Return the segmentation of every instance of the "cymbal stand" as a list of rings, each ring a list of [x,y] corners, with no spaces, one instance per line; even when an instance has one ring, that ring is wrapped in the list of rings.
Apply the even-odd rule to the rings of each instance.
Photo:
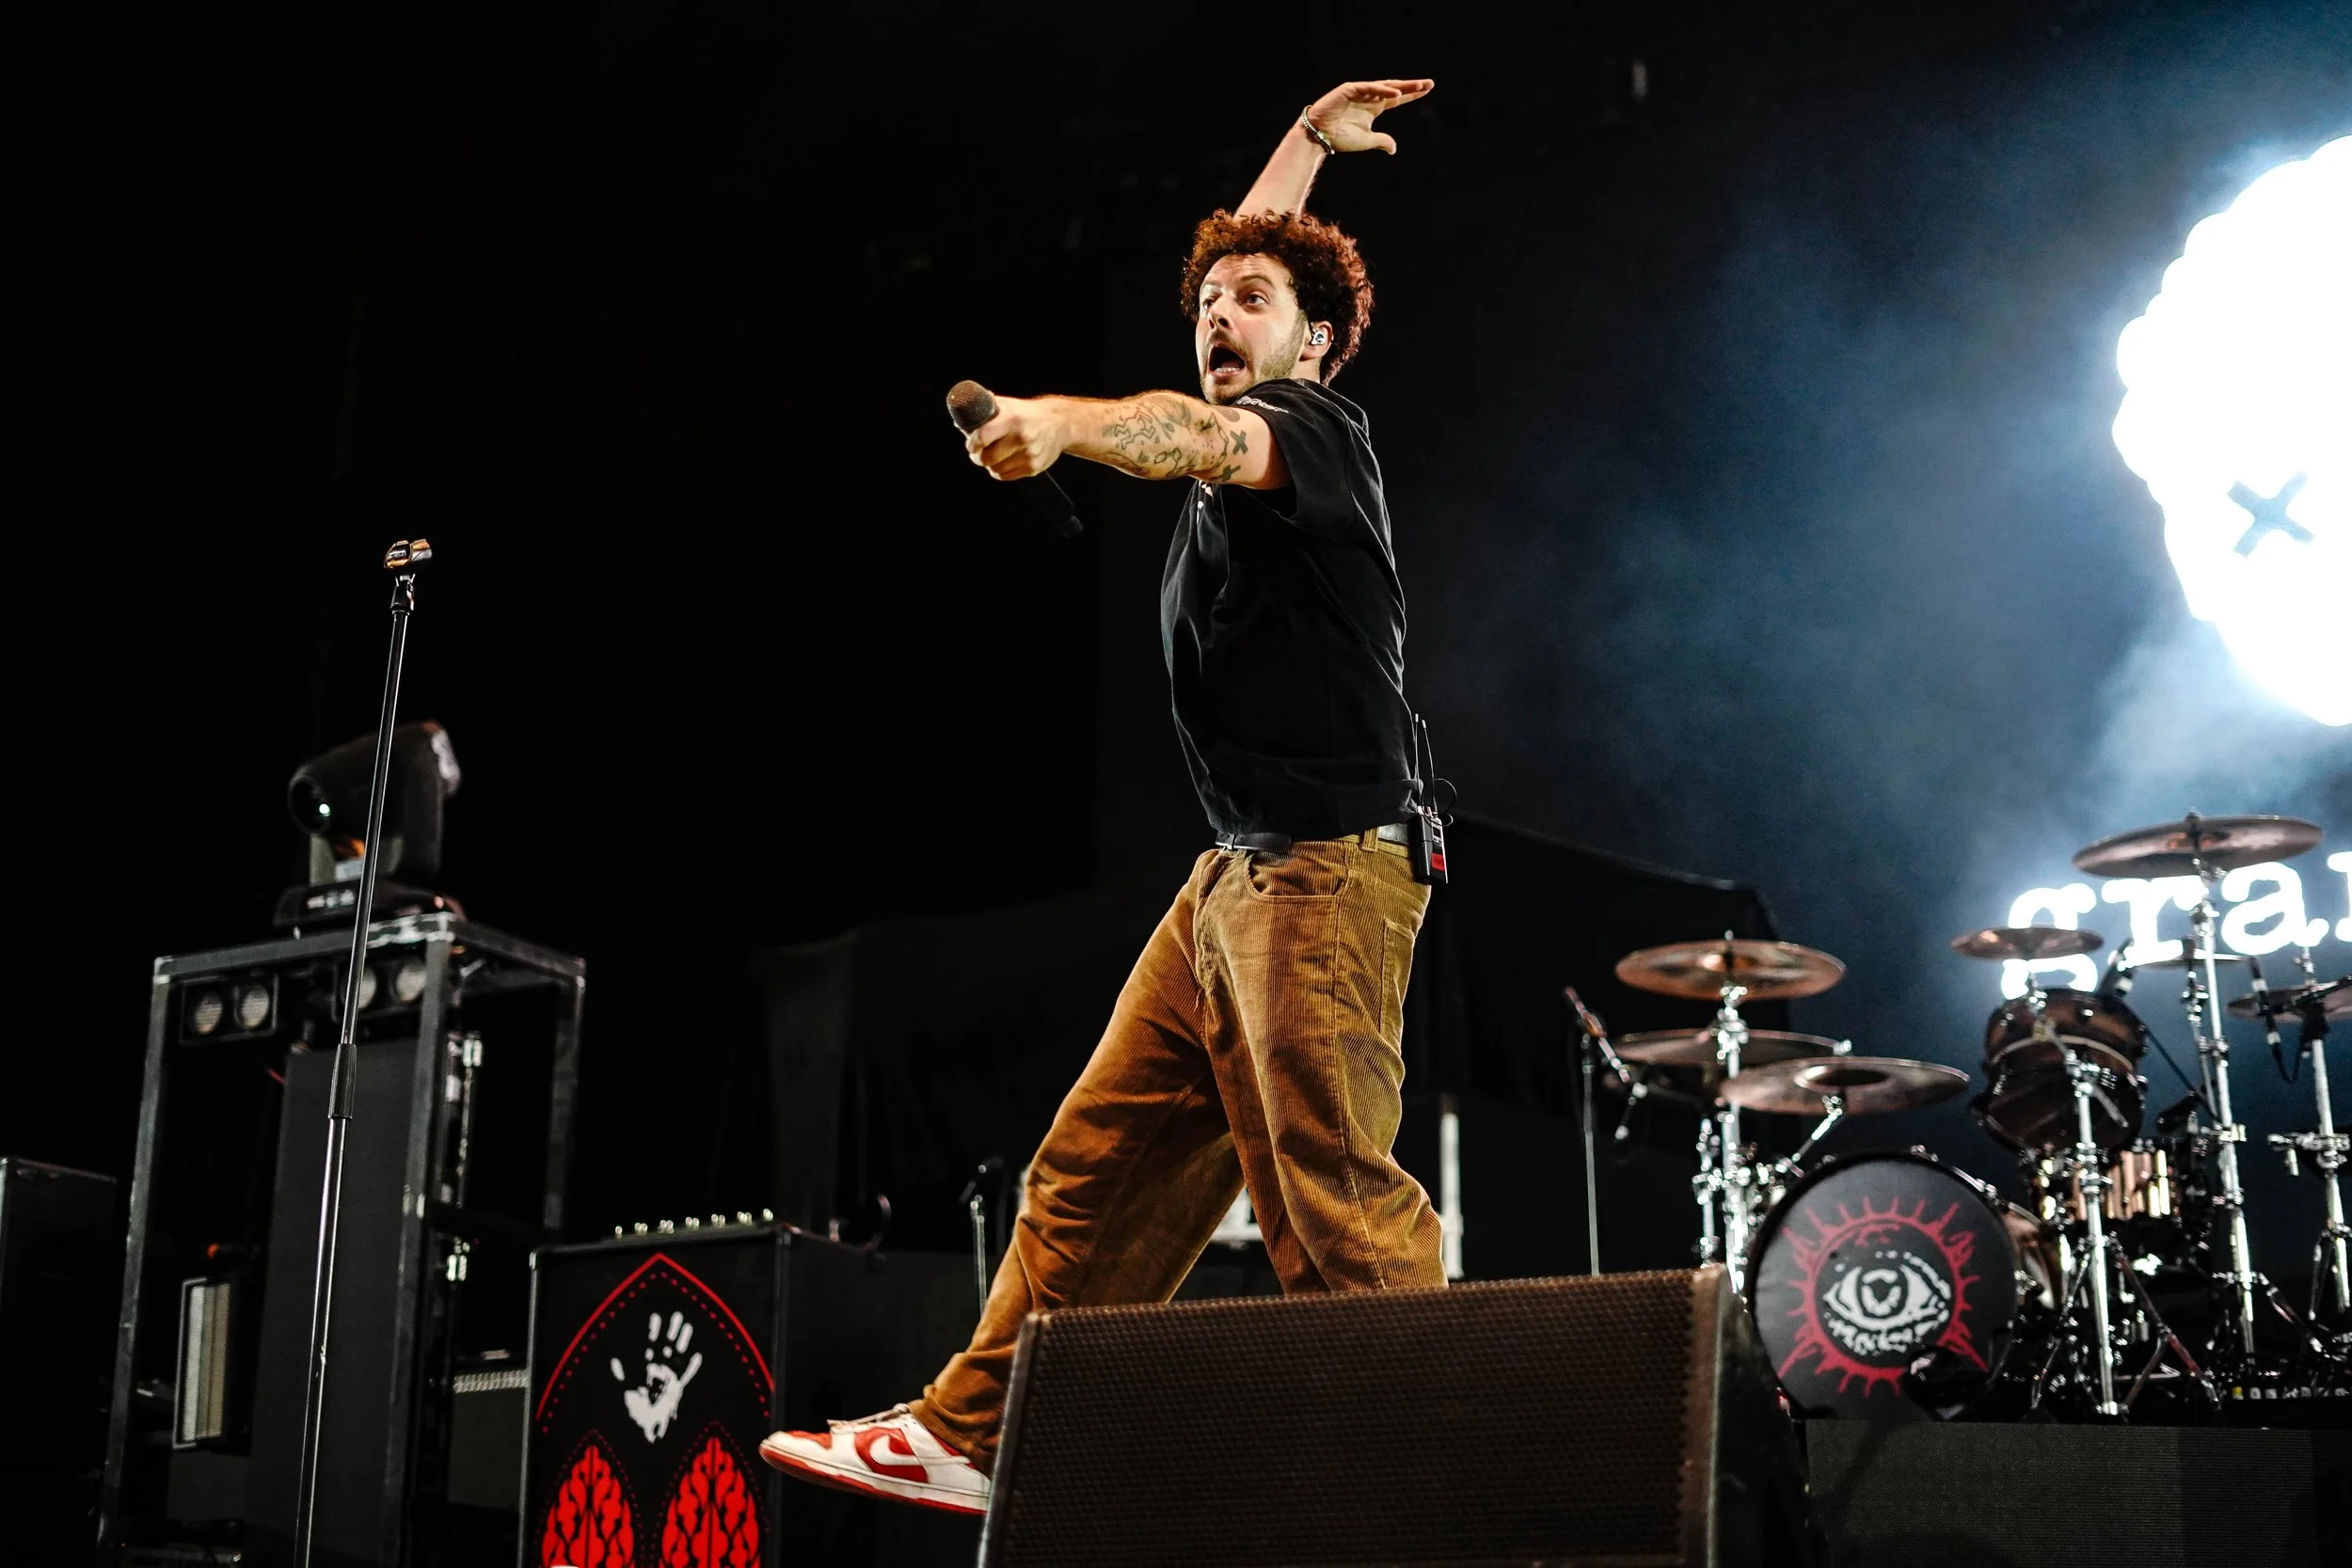
[[[2234,1121],[2229,1074],[2229,1046],[2223,1028],[2217,969],[2214,893],[2221,874],[2199,855],[2192,863],[2201,884],[2201,897],[2190,912],[2190,946],[2184,998],[2197,1043],[2206,1101],[2215,1116],[2215,1160],[2220,1191],[2215,1204],[2227,1213],[2229,1269],[2217,1277],[2231,1292],[2241,1354],[2250,1359],[2255,1352],[2256,1288],[2265,1283],[2253,1272],[2236,1148],[2245,1140],[2248,1129]]]
[[[1698,1259],[1702,1264],[1724,1261],[1724,1244],[1719,1223],[1725,1185],[1722,1171],[1718,1168],[1717,1151],[1720,1146],[1720,1128],[1715,1117],[1704,1114],[1699,1117],[1696,1146],[1697,1170],[1692,1180],[1692,1192],[1700,1209],[1701,1233],[1697,1245]]]
[[[2074,1295],[2087,1284],[2092,1316],[2097,1391],[2095,1407],[2099,1416],[2113,1417],[2122,1413],[2115,1396],[2111,1303],[2109,1286],[2112,1262],[2105,1223],[2104,1198],[2110,1182],[2094,1134],[2091,1106],[2096,1088],[2112,1085],[2113,1073],[2079,1056],[2070,1042],[2054,1028],[2048,1017],[2046,994],[2028,974],[2026,995],[2034,1019],[2034,1035],[2059,1050],[2074,1100],[2077,1140],[2064,1158],[2081,1197],[2088,1239],[2076,1279],[2069,1283],[2061,1314],[2071,1312]]]
[[[1735,1290],[1745,1295],[1747,1253],[1756,1217],[1753,1212],[1756,1175],[1751,1168],[1741,1132],[1740,1105],[1725,1099],[1715,1116],[1719,1150],[1716,1169],[1724,1261]],[[1717,1053],[1726,1080],[1738,1077],[1749,1032],[1737,1007],[1747,993],[1747,987],[1727,981],[1721,990],[1722,1002],[1712,1026],[1717,1041]]]
[[[2331,1287],[2339,1333],[2352,1328],[2352,1227],[2346,1226],[2339,1172],[2352,1152],[2352,1137],[2338,1132],[2333,1119],[2325,1048],[2328,1027],[2322,1004],[2315,999],[2294,1015],[2299,1022],[2299,1049],[2308,1053],[2318,1121],[2317,1132],[2271,1133],[2266,1141],[2282,1154],[2289,1175],[2299,1175],[2298,1155],[2309,1155],[2322,1176],[2326,1218],[2314,1254],[2314,1275],[2324,1266]],[[2319,1285],[2314,1277],[2311,1316],[2315,1323]],[[2275,1032],[2276,1012],[2265,1012],[2264,1022]],[[2308,949],[2303,956],[2307,980],[2311,979]]]

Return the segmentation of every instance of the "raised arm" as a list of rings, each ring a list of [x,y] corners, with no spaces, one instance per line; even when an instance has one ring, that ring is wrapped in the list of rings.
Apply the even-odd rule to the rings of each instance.
[[[1384,111],[1423,97],[1435,87],[1430,79],[1389,79],[1343,84],[1319,98],[1288,129],[1237,211],[1243,216],[1290,214],[1302,210],[1314,179],[1327,154],[1323,144],[1303,123],[1310,120],[1335,152],[1378,150],[1392,155],[1397,146],[1392,136],[1371,130],[1373,120]]]
[[[1287,469],[1264,419],[1249,409],[1220,405],[1174,391],[1154,391],[1109,401],[1057,396],[1024,399],[997,397],[997,416],[966,437],[967,452],[996,479],[1010,481],[1042,472],[1064,453],[1097,462],[1136,477],[1157,480],[1189,478],[1255,489],[1279,489],[1289,482]]]

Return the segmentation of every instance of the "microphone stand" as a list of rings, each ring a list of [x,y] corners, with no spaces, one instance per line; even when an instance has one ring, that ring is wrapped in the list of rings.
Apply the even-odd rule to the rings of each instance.
[[[1579,1069],[1581,1076],[1580,1118],[1583,1161],[1589,1275],[1596,1277],[1602,1274],[1597,1174],[1594,1088],[1596,1072],[1595,1052],[1604,1058],[1608,1069],[1629,1093],[1627,1117],[1646,1087],[1634,1076],[1615,1052],[1603,1023],[1584,1004],[1573,986],[1562,988],[1579,1028]],[[1627,1136],[1627,1124],[1621,1120],[1615,1137],[1620,1142]]]
[[[309,1568],[312,1560],[316,1494],[343,1171],[356,1092],[356,1029],[362,974],[378,872],[397,703],[418,571],[433,558],[428,541],[397,541],[385,554],[384,566],[393,574],[390,645],[379,716],[362,850],[362,861],[330,1087],[307,1367],[307,1382],[301,1427],[294,1530],[296,1568]]]
[[[986,1185],[1005,1170],[1005,1162],[1000,1156],[990,1155],[981,1162],[961,1195],[969,1217],[973,1245],[973,1268],[979,1310],[985,1314],[991,1284],[989,1251],[989,1222],[985,1212],[988,1200]]]

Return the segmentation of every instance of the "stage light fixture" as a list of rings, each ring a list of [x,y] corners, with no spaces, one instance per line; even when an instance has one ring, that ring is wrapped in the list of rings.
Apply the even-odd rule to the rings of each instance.
[[[2119,452],[2145,481],[2165,515],[2165,541],[2192,613],[2214,624],[2239,666],[2254,683],[2324,725],[2352,724],[2352,638],[2344,634],[2352,598],[2352,137],[2338,138],[2254,180],[2226,210],[2197,223],[2145,312],[2122,329],[2116,362],[2127,390],[2112,428]]]
[[[205,987],[190,991],[187,1005],[186,1027],[189,1034],[201,1037],[215,1034],[227,1015],[228,1007],[226,994],[218,987]]]
[[[421,721],[395,729],[384,825],[384,854],[378,877],[429,878],[439,869],[444,800],[456,792],[462,777],[449,736],[437,722]],[[313,838],[312,875],[314,882],[354,879],[364,847],[365,817],[374,757],[374,736],[360,736],[302,765],[288,782],[289,807],[295,824]]]
[[[269,974],[245,973],[192,977],[177,989],[181,1038],[222,1044],[268,1037],[278,1023],[277,977]]]
[[[411,956],[401,960],[393,969],[390,979],[390,987],[394,1001],[403,1006],[413,1004],[422,995],[425,987],[426,964],[421,957]]]
[[[358,1006],[363,1012],[372,1006],[379,990],[377,975],[373,966],[363,966],[359,979],[358,995]]]

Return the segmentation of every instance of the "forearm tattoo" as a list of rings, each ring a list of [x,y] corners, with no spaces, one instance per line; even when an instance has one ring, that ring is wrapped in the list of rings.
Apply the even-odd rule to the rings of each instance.
[[[1248,434],[1239,412],[1169,393],[1151,393],[1104,405],[1102,421],[1084,454],[1135,476],[1157,480],[1188,475],[1216,484],[1230,482],[1242,468],[1236,459],[1248,453]]]

